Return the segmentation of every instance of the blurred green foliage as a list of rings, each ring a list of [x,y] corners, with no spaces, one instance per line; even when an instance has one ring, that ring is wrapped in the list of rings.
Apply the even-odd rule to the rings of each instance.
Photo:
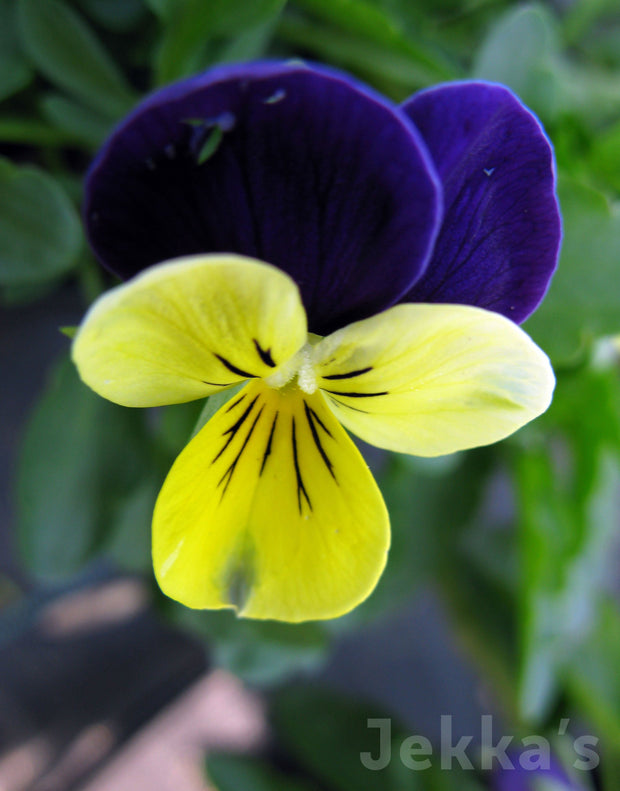
[[[559,716],[574,716],[601,738],[603,791],[616,790],[620,751],[620,619],[616,571],[620,528],[620,345],[606,338],[620,333],[620,10],[616,0],[570,0],[527,5],[504,0],[47,0],[0,0],[0,297],[7,306],[40,298],[71,276],[80,283],[87,303],[106,285],[84,242],[78,218],[84,170],[111,127],[151,88],[218,63],[268,56],[309,58],[349,69],[395,100],[439,81],[473,77],[506,83],[538,114],[555,146],[565,237],[559,269],[544,303],[525,327],[554,360],[558,379],[554,404],[545,416],[500,445],[437,461],[383,456],[376,472],[391,514],[394,538],[387,570],[375,594],[355,612],[332,623],[294,625],[237,621],[228,613],[199,613],[159,599],[161,613],[208,642],[214,660],[252,683],[277,687],[294,672],[314,670],[327,655],[336,635],[382,618],[429,585],[442,595],[456,635],[493,691],[495,704],[513,728],[552,732]],[[36,577],[59,579],[103,555],[128,568],[150,575],[149,520],[157,490],[172,460],[194,430],[202,403],[146,412],[121,409],[98,398],[81,385],[65,359],[52,374],[25,434],[17,485],[18,535],[25,565]],[[472,773],[406,772],[398,760],[384,773],[364,773],[359,758],[367,713],[323,690],[294,690],[276,696],[273,714],[285,761],[214,756],[207,769],[221,791],[277,789],[481,789]]]

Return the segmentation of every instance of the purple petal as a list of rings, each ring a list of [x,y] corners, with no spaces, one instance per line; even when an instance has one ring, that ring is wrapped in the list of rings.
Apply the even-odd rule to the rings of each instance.
[[[419,129],[435,162],[444,190],[445,216],[432,258],[424,275],[404,297],[404,301],[463,303],[475,305],[502,313],[517,322],[523,321],[538,305],[544,295],[557,262],[561,233],[560,217],[555,192],[555,181],[552,149],[538,121],[507,88],[487,83],[465,82],[446,85],[420,93],[402,107]]]
[[[565,791],[583,791],[583,787],[578,785],[569,778],[553,756],[550,761],[549,766],[545,768],[524,768],[520,765],[518,756],[512,755],[511,759],[515,769],[500,769],[492,775],[492,785],[493,791],[536,791],[538,782],[545,780],[550,783],[554,782],[558,789],[565,789]]]
[[[428,261],[439,223],[440,188],[431,160],[413,125],[402,111],[347,76],[331,70],[299,64],[261,63],[222,68],[163,89],[150,97],[118,128],[94,162],[87,183],[86,221],[91,244],[105,267],[125,278],[161,260],[199,252],[234,252],[259,258],[285,270],[299,283],[312,331],[324,334],[353,320],[373,314],[398,301],[422,273]]]

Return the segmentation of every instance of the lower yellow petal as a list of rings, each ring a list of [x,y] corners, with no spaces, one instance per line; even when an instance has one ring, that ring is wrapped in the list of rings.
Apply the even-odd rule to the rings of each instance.
[[[295,387],[277,391],[258,381],[250,383],[212,418],[180,455],[167,477],[156,506],[153,525],[153,555],[155,571],[163,592],[191,608],[235,608],[241,616],[294,622],[335,617],[346,613],[370,594],[382,573],[389,545],[389,519],[381,494],[357,449],[330,412],[319,392],[309,396]]]
[[[335,415],[348,429],[369,443],[392,450],[423,456],[434,456],[491,443],[504,438],[546,410],[551,400],[555,380],[548,358],[516,324],[496,313],[466,305],[404,304],[339,330],[316,345],[313,351],[318,384],[322,388]]]

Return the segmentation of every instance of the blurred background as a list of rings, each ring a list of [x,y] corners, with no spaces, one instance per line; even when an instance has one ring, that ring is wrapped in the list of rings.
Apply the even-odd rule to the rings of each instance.
[[[482,0],[0,0],[0,791],[158,791],[215,788],[221,791],[427,791],[534,791],[539,788],[620,790],[620,9],[617,0],[562,0],[535,4]],[[84,241],[80,215],[84,171],[112,127],[148,90],[216,64],[265,56],[307,58],[344,68],[397,101],[438,82],[474,77],[505,83],[540,117],[555,147],[565,234],[560,266],[546,300],[525,328],[553,360],[558,382],[554,404],[542,418],[496,446],[429,461],[366,451],[390,510],[394,539],[387,570],[374,594],[357,611],[334,621],[296,625],[238,621],[228,612],[192,612],[162,597],[152,580],[149,531],[153,501],[171,463],[191,433],[202,404],[133,411],[104,402],[80,384],[68,360],[69,340],[61,329],[77,325],[88,304],[113,281],[97,267]],[[512,759],[529,746],[549,746],[553,773],[511,771],[487,756],[502,736],[511,737]],[[360,753],[376,758],[388,721],[393,758],[381,769],[364,766]],[[440,752],[466,738],[467,759],[441,767]],[[493,722],[493,743],[488,745],[481,723]],[[432,751],[429,769],[417,765]]]

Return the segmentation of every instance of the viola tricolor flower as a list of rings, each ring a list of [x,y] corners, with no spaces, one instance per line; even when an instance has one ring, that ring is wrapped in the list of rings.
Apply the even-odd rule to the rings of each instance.
[[[505,87],[465,81],[422,92],[399,108],[343,73],[297,63],[263,63],[217,69],[153,93],[114,133],[91,168],[87,185],[86,221],[91,244],[104,266],[129,281],[101,297],[88,313],[74,341],[73,355],[83,380],[102,396],[126,406],[155,406],[199,399],[247,380],[247,384],[211,418],[177,458],[158,497],[153,522],[153,558],[157,578],[165,593],[193,608],[234,607],[243,616],[294,621],[334,617],[351,609],[372,591],[384,567],[389,544],[389,519],[380,492],[346,430],[381,448],[427,457],[499,441],[548,408],[555,380],[547,358],[518,326],[540,302],[556,263],[560,234],[551,148],[538,122]]]

